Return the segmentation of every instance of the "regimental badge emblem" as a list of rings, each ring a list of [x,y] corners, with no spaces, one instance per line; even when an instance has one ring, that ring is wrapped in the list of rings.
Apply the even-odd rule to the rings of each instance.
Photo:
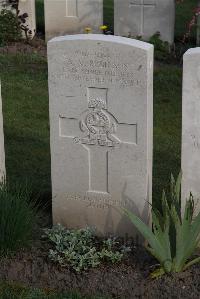
[[[120,144],[120,140],[116,137],[117,129],[117,123],[113,115],[107,111],[106,103],[103,99],[99,98],[93,98],[88,101],[88,108],[82,115],[79,123],[80,129],[84,136],[76,137],[74,138],[74,142],[89,145],[96,145],[101,146],[114,147],[119,144]]]

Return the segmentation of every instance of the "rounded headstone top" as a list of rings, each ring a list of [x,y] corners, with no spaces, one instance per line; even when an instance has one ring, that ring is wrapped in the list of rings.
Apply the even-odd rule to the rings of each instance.
[[[191,48],[186,51],[184,55],[184,56],[194,54],[200,54],[200,47],[195,47],[197,48]]]
[[[117,43],[126,45],[133,46],[137,48],[140,48],[144,50],[149,50],[153,48],[153,45],[146,42],[141,41],[134,39],[118,36],[109,35],[97,34],[79,34],[77,35],[68,35],[56,37],[50,40],[48,43],[49,44],[60,42],[71,41],[102,41],[106,42]]]

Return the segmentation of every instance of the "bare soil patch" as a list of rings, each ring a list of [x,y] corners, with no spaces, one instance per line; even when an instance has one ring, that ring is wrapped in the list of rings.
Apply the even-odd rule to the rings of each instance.
[[[199,298],[200,290],[200,265],[194,266],[187,271],[179,274],[169,275],[164,276],[158,279],[151,279],[149,275],[156,265],[156,261],[152,259],[142,247],[135,247],[126,259],[118,265],[106,264],[98,268],[94,269],[78,274],[69,269],[60,267],[51,262],[48,258],[48,246],[46,243],[42,244],[39,242],[41,246],[35,246],[28,250],[18,253],[11,258],[5,258],[0,260],[0,280],[21,283],[27,286],[59,291],[78,291],[82,294],[87,295],[100,295],[109,296],[109,298],[175,298]]]

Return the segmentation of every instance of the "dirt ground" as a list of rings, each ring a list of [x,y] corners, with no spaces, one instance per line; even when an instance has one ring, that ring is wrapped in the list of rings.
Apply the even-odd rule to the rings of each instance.
[[[161,278],[152,280],[149,276],[150,272],[156,268],[156,262],[147,253],[142,247],[135,247],[126,259],[118,265],[107,264],[80,274],[78,274],[69,269],[59,267],[53,263],[48,258],[48,249],[46,243],[33,247],[26,251],[21,252],[10,258],[5,258],[0,261],[0,280],[21,283],[27,286],[37,287],[45,289],[61,291],[70,291],[74,290],[78,291],[82,294],[89,295],[102,295],[114,298],[130,299],[135,298],[200,298],[200,265],[193,266],[187,271],[180,274],[166,275]]]

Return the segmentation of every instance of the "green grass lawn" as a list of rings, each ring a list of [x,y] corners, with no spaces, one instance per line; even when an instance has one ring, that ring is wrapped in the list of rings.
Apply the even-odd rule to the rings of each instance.
[[[171,65],[172,66],[164,66],[155,71],[154,78],[154,147],[153,182],[153,197],[155,205],[160,203],[162,189],[167,187],[170,179],[170,174],[178,175],[180,171],[181,167],[181,112],[182,90],[182,69],[179,67]]]
[[[2,88],[5,134],[6,164],[8,177],[13,181],[18,180],[23,181],[27,180],[31,182],[35,191],[40,191],[42,195],[50,197],[51,188],[50,179],[50,160],[49,137],[48,95],[47,78],[47,67],[45,59],[35,55],[24,56],[0,55],[0,76],[2,80]],[[179,66],[163,66],[155,71],[154,82],[154,176],[153,180],[154,184],[154,196],[155,202],[158,202],[163,187],[166,187],[171,172],[177,174],[180,169],[180,151],[181,129],[181,90],[182,72]]]
[[[48,98],[47,75],[47,70],[46,61],[34,55],[24,56],[14,56],[0,55],[0,75],[2,82],[2,89],[4,117],[6,159],[7,175],[11,181],[16,180],[22,181],[27,180],[33,185],[34,190],[42,190],[42,194],[50,193],[50,156],[49,143]]]

